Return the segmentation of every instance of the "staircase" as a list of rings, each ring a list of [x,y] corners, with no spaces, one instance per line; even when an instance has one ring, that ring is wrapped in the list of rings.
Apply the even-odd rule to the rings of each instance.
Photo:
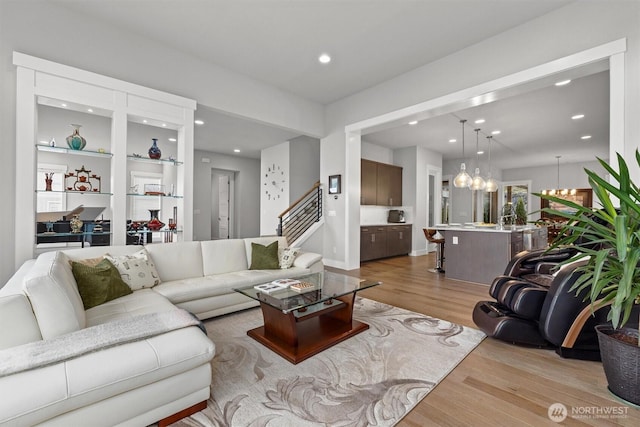
[[[290,245],[292,245],[302,239],[308,231],[317,226],[321,222],[323,214],[322,197],[322,189],[319,182],[316,182],[312,188],[278,216],[279,222],[277,229],[278,236],[285,236]]]

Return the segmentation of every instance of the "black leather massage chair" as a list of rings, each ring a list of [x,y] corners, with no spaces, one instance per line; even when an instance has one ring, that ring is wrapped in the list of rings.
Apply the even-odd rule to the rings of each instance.
[[[597,336],[593,327],[598,324],[606,323],[607,309],[597,310],[593,316],[588,301],[584,301],[585,294],[576,295],[575,291],[569,291],[578,278],[580,273],[576,271],[577,267],[584,264],[586,260],[572,262],[558,268],[558,264],[577,254],[574,248],[561,248],[548,251],[524,251],[518,254],[509,262],[504,274],[494,279],[488,292],[496,301],[479,301],[473,311],[473,321],[488,336],[511,343],[540,347],[554,347],[557,353],[563,357],[591,360],[600,360]]]

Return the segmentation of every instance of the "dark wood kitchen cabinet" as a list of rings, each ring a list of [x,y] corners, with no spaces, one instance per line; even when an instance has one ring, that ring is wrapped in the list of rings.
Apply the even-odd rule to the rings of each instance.
[[[377,164],[377,181],[376,204],[382,206],[402,206],[402,168],[397,166],[379,163]]]
[[[361,162],[361,205],[376,205],[377,189],[377,162],[362,159]]]
[[[392,226],[387,226],[387,256],[392,256],[405,255],[411,252],[412,240],[411,225],[396,225]]]
[[[360,257],[361,261],[366,261],[386,257],[387,249],[387,236],[386,227],[382,226],[376,226],[374,227],[361,227],[360,250]]]
[[[361,227],[360,255],[360,261],[365,261],[394,256],[405,255],[411,252],[412,244],[412,225],[382,225],[380,226],[365,226]]]
[[[402,206],[402,167],[363,159],[361,161],[361,205]]]

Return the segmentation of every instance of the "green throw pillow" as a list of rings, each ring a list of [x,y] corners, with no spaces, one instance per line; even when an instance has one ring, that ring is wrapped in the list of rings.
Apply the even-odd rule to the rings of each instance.
[[[275,241],[267,246],[255,243],[252,243],[252,256],[250,269],[279,269],[278,246],[278,241]]]
[[[72,262],[72,270],[85,310],[99,305],[128,294],[132,293],[131,288],[122,280],[119,272],[115,266],[108,260],[104,259],[95,266],[91,266],[78,262]]]

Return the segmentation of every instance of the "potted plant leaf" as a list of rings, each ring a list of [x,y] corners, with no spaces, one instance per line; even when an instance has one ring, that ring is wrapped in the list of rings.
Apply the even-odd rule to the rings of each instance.
[[[631,318],[632,311],[640,302],[640,188],[631,180],[627,164],[621,155],[617,153],[618,171],[598,157],[600,164],[610,176],[610,181],[585,168],[595,201],[600,205],[594,208],[586,207],[567,198],[537,194],[557,206],[542,209],[549,214],[564,218],[567,222],[552,246],[575,245],[579,250],[573,260],[588,255],[590,260],[578,270],[583,272],[570,291],[586,291],[593,311],[610,306],[607,319],[612,324],[596,326],[604,370],[611,391],[619,397],[636,405],[640,405],[640,346],[638,328],[623,327]],[[640,154],[636,149],[635,160],[640,168]]]

